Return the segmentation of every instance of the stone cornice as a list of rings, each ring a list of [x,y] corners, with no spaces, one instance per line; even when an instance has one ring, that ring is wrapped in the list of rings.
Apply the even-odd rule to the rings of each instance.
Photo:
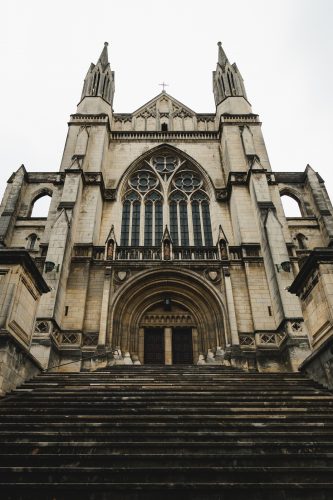
[[[40,293],[46,293],[50,291],[48,286],[37,267],[35,263],[27,251],[22,249],[9,248],[0,249],[0,265],[6,265],[10,264],[15,265],[21,265],[26,271],[30,276],[36,285]]]
[[[289,288],[289,292],[299,296],[307,280],[320,263],[333,263],[333,248],[315,248],[306,259],[298,274]]]

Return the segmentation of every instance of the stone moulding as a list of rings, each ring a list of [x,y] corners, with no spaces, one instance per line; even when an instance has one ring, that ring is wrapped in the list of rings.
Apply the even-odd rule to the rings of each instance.
[[[306,259],[303,264],[297,276],[289,288],[289,292],[298,296],[300,296],[304,290],[306,284],[313,273],[317,268],[320,263],[333,263],[333,248],[315,248]]]
[[[30,256],[28,250],[14,249],[0,249],[0,265],[18,264],[21,265],[33,280],[35,283],[40,293],[46,293],[50,291],[49,287],[40,273],[34,261]]]

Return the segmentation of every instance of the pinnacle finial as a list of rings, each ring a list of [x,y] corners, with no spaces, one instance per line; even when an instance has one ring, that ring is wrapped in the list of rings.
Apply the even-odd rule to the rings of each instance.
[[[217,43],[218,47],[218,63],[223,67],[225,66],[228,61],[228,59],[222,47],[222,43],[220,41]]]
[[[104,46],[100,56],[98,60],[99,63],[100,61],[104,68],[105,67],[106,67],[109,62],[108,59],[108,52],[107,48],[109,44],[107,43],[109,42],[104,42]]]

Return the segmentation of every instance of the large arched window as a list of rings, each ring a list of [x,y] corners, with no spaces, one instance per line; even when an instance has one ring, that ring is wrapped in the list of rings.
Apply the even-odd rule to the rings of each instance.
[[[171,237],[174,246],[185,247],[195,247],[212,246],[213,242],[210,215],[210,200],[205,188],[204,180],[201,175],[193,165],[168,151],[162,152],[140,163],[137,170],[127,179],[124,190],[121,235],[121,246],[142,246],[147,247],[160,246],[163,235],[163,226],[168,225]]]

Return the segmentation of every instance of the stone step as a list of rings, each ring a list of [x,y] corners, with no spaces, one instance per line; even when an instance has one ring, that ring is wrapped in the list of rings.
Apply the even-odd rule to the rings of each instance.
[[[84,454],[80,453],[40,454],[0,454],[0,465],[8,467],[40,467],[53,466],[74,467],[83,465],[87,467],[124,466],[132,467],[137,466],[152,467],[156,466],[171,467],[179,466],[183,467],[190,466],[200,466],[204,463],[206,467],[237,467],[266,466],[268,462],[273,467],[306,467],[310,464],[320,467],[333,467],[333,453],[315,453],[311,452],[299,454],[282,452],[273,454],[268,453],[264,455],[255,453],[242,454],[236,453],[224,453],[218,450],[214,453],[192,453],[186,452],[174,453],[149,453],[145,452],[137,453],[104,453]]]
[[[14,482],[34,483],[39,481],[41,476],[50,483],[63,481],[86,482],[93,482],[97,477],[99,482],[107,481],[108,483],[117,482],[126,482],[131,483],[142,482],[190,482],[195,483],[205,482],[252,483],[290,482],[299,482],[304,484],[322,482],[329,482],[333,484],[333,468],[329,467],[259,467],[181,467],[78,467],[54,467],[50,466],[44,467],[0,467],[0,482]]]
[[[207,399],[203,401],[198,398],[184,399],[165,398],[156,400],[153,397],[148,400],[145,398],[138,399],[122,397],[115,400],[105,397],[102,401],[98,400],[99,405],[103,405],[103,409],[118,409],[120,404],[124,408],[128,408],[139,409],[147,407],[152,408],[161,408],[165,407],[177,409],[182,408],[195,409],[244,408],[282,408],[287,410],[291,408],[314,408],[320,411],[326,411],[330,408],[333,408],[333,399],[324,399],[319,396],[313,396],[310,398],[292,398],[288,400],[276,401],[262,399],[253,401],[244,398],[237,400],[232,400],[225,398],[215,398]],[[81,409],[93,406],[97,403],[86,398],[83,401],[80,397],[74,400],[72,398],[64,400],[60,398],[56,399],[48,397],[40,401],[34,398],[34,409],[40,408],[44,408],[46,403],[48,408],[74,408]],[[14,401],[6,400],[1,405],[2,409],[8,408],[23,409],[31,407],[31,400],[21,398]]]
[[[170,415],[162,415],[157,418],[156,415],[124,415],[100,414],[97,409],[95,413],[92,412],[83,414],[64,412],[60,414],[55,414],[39,413],[28,415],[24,412],[20,413],[7,412],[1,416],[0,422],[17,422],[19,423],[23,421],[30,422],[38,421],[42,424],[44,422],[61,422],[65,419],[67,421],[94,422],[161,422],[200,422],[203,426],[207,421],[214,422],[245,422],[249,423],[253,421],[260,423],[274,422],[278,423],[283,422],[297,422],[301,421],[308,422],[312,422],[333,423],[333,415],[312,414],[302,413],[301,415],[297,414],[293,414],[285,415],[282,411],[280,415],[275,415],[264,413],[258,414],[246,414],[242,415],[236,414],[227,414],[205,415],[200,417],[196,415],[184,415],[180,418],[178,414]]]
[[[38,431],[1,431],[1,442],[6,443],[19,442],[23,439],[27,441],[58,441],[61,435],[63,442],[79,441],[83,439],[88,442],[100,442],[115,443],[120,441],[151,442],[158,442],[163,441],[167,442],[171,439],[178,442],[191,442],[197,439],[205,440],[207,443],[216,441],[233,442],[236,440],[241,444],[246,444],[250,442],[255,442],[258,444],[262,442],[281,443],[287,443],[290,441],[302,443],[333,443],[333,433],[312,431],[310,436],[308,432],[293,432],[257,431],[241,433],[234,431],[212,431],[200,430],[202,431],[181,429],[176,432],[159,428],[155,430],[152,428],[136,432],[133,430],[125,430],[116,428],[110,432],[103,431],[103,432],[66,431],[63,429],[59,431],[46,431],[42,430]]]
[[[128,430],[133,429],[137,431],[141,429],[165,429],[176,430],[183,428],[189,430],[202,429],[202,422],[198,421],[192,422],[132,422],[111,422],[85,421],[83,426],[81,421],[74,421],[65,419],[67,421],[53,422],[51,421],[43,423],[43,430],[46,431],[58,429],[68,431],[76,430],[80,429],[84,432],[88,432],[105,429],[105,430],[122,429]],[[319,432],[317,433],[333,432],[333,423],[315,422],[287,422],[283,420],[279,422],[232,422],[210,421],[205,423],[204,431],[216,430],[235,431],[239,433],[246,433],[254,430],[258,433],[270,431],[282,432],[286,433],[298,430],[305,432]],[[40,430],[41,426],[40,422],[36,421],[28,422],[0,422],[0,431],[11,430],[23,431],[24,430]]]
[[[92,373],[43,374],[24,384],[0,402],[0,470],[1,492],[6,498],[38,499],[83,498],[109,500],[111,491],[112,499],[160,499],[167,498],[212,499],[259,500],[328,500],[333,498],[333,395],[299,374],[251,374],[229,368],[210,366],[134,367],[120,366]]]
[[[6,482],[1,484],[1,489],[6,498],[18,498],[26,500],[52,500],[56,497],[66,500],[73,500],[73,494],[78,498],[88,500],[126,500],[172,500],[179,498],[186,500],[217,500],[226,499],[249,500],[249,493],[251,500],[302,500],[332,500],[333,488],[332,483],[294,483],[290,482],[284,483],[231,483],[221,482],[211,483],[207,482],[199,483],[186,482],[178,483],[110,483],[106,482],[100,483],[96,480],[92,483],[76,483],[72,482],[60,483],[51,483],[44,482],[19,484]],[[109,496],[112,490],[112,497]],[[15,497],[12,496],[14,491]]]
[[[182,454],[190,452],[195,453],[228,453],[232,457],[233,453],[251,456],[255,453],[264,455],[269,454],[296,454],[303,455],[307,453],[327,453],[331,455],[333,452],[333,442],[320,442],[312,441],[310,436],[308,440],[301,442],[294,442],[290,440],[283,443],[266,441],[246,440],[245,442],[231,441],[209,441],[201,440],[201,436],[197,436],[196,441],[182,442],[178,441],[173,438],[166,441],[152,441],[144,442],[144,449],[145,453],[173,453]],[[97,442],[75,440],[67,442],[61,441],[48,441],[38,440],[26,442],[15,442],[11,440],[7,442],[0,439],[1,452],[5,454],[24,454],[29,453],[33,455],[42,454],[47,454],[78,453],[85,454],[106,453],[116,453],[120,454],[129,453],[142,453],[143,449],[143,441],[139,441]]]

